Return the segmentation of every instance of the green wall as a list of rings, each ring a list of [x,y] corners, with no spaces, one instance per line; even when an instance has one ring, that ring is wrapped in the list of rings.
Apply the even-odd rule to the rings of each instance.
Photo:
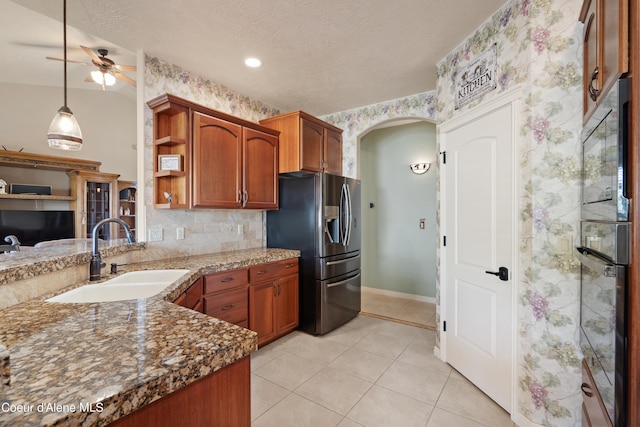
[[[433,298],[436,294],[436,198],[437,161],[435,124],[424,122],[408,124],[373,130],[361,138],[360,159],[362,186],[362,264],[363,286]],[[426,162],[432,163],[431,169],[422,175],[416,175],[409,169],[409,163]],[[425,229],[419,229],[419,222],[424,217]]]

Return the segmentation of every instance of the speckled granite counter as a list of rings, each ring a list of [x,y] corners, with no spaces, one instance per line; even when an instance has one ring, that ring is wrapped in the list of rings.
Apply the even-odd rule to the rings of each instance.
[[[0,340],[10,353],[11,383],[0,391],[0,425],[104,425],[138,409],[165,395],[250,354],[257,346],[256,333],[170,303],[200,275],[299,256],[297,251],[270,249],[250,249],[240,251],[128,265],[126,271],[162,268],[186,268],[192,270],[161,293],[145,300],[84,304],[63,304],[34,301],[17,305],[0,311]]]

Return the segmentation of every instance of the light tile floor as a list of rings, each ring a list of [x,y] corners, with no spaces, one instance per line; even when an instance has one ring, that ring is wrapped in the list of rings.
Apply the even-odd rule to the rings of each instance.
[[[320,427],[327,426],[452,427],[513,426],[508,414],[448,365],[442,362],[434,356],[435,331],[367,316],[360,315],[345,325],[320,338],[296,331],[260,349],[251,355],[252,371],[252,426],[297,427]]]
[[[361,301],[362,313],[391,320],[400,321],[409,324],[435,330],[436,324],[436,307],[434,303],[425,302],[377,293],[369,288],[362,288]]]

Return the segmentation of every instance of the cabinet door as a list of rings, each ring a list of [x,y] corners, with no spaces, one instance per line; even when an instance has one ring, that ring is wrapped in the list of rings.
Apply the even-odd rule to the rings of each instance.
[[[628,11],[629,5],[629,0],[600,0],[601,12],[601,21],[602,28],[598,35],[602,38],[601,70],[602,76],[602,94],[606,93],[622,74],[628,71],[629,53],[629,23],[628,25],[629,15]]]
[[[298,275],[292,275],[278,280],[276,286],[276,306],[275,310],[276,316],[276,333],[279,335],[294,329],[298,326]]]
[[[205,207],[237,208],[241,206],[242,154],[242,127],[219,119],[198,113],[194,113],[193,172],[194,206]]]
[[[301,155],[301,169],[304,170],[314,172],[322,172],[322,165],[324,145],[324,130],[322,126],[304,119],[305,118],[300,118],[301,146],[300,157]]]
[[[342,175],[342,138],[341,133],[329,129],[325,129],[324,140],[324,172],[336,175]]]
[[[274,311],[275,307],[274,296],[275,286],[272,281],[249,286],[249,329],[258,333],[258,344],[259,346],[273,339],[276,335],[274,317]]]
[[[244,128],[243,149],[243,207],[261,209],[277,209],[278,205],[278,138],[249,128]]]
[[[601,81],[602,77],[599,66],[598,57],[601,47],[602,38],[597,36],[601,26],[599,23],[600,17],[597,12],[601,9],[597,6],[603,0],[590,0],[589,6],[584,17],[583,44],[584,42],[583,65],[583,113],[585,118],[591,115],[595,107],[598,93],[602,86]]]

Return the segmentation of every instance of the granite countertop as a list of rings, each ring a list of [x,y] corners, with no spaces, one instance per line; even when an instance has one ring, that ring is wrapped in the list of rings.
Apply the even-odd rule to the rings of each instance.
[[[133,264],[125,267],[123,271],[182,268],[191,270],[161,293],[152,298],[104,303],[74,304],[47,303],[41,300],[27,302],[0,311],[0,341],[10,353],[10,383],[0,391],[0,425],[104,425],[132,412],[171,392],[248,355],[257,349],[257,333],[170,303],[201,275],[300,256],[298,251],[261,248]]]

